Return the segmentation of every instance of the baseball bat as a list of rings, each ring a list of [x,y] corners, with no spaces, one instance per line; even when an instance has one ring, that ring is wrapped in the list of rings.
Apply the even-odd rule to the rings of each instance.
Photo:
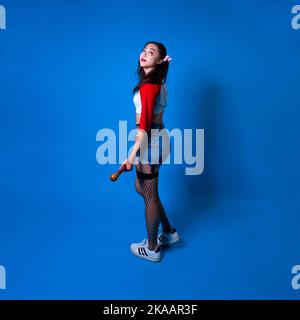
[[[114,182],[115,181],[116,181],[123,172],[127,171],[131,171],[132,170],[127,170],[127,168],[126,164],[123,164],[119,170],[111,175],[110,178],[110,180]]]

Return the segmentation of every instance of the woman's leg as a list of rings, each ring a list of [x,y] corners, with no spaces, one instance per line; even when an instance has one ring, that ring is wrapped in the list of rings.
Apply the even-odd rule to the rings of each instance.
[[[159,166],[155,165],[151,165],[139,163],[136,168],[137,174],[135,183],[136,191],[143,196],[145,203],[145,212],[146,224],[148,239],[148,245],[150,250],[154,250],[157,246],[157,239],[159,224],[161,221],[164,232],[169,232],[172,228],[169,222],[167,217],[163,206],[159,197],[158,190],[158,180]]]
[[[164,209],[163,205],[159,196],[159,194],[157,190],[158,196],[159,206],[159,210],[160,216],[159,214],[160,221],[162,225],[163,231],[167,233],[171,231],[172,227],[168,219]],[[159,172],[160,165],[152,164],[152,172]]]
[[[168,219],[164,209],[163,205],[159,196],[158,195],[159,202],[160,220],[164,232],[167,233],[171,231],[172,227]],[[139,193],[144,199],[144,196],[142,188],[142,183],[140,178],[136,177],[135,182],[135,189],[137,193]]]
[[[143,198],[144,196],[142,190],[141,182],[139,178],[137,177],[136,176],[135,183],[135,189],[137,193],[139,193]]]
[[[172,229],[172,227],[168,219],[163,206],[159,197],[160,219],[160,221],[162,225],[163,230],[165,233],[169,233]]]
[[[148,238],[148,246],[150,250],[154,250],[157,246],[157,239],[159,224],[161,221],[164,232],[169,232],[172,228],[169,222],[167,217],[163,206],[159,197],[158,190],[158,179],[159,169],[162,162],[162,144],[159,144],[159,140],[154,138],[154,139],[149,138],[148,142],[148,161],[152,158],[151,153],[151,144],[156,148],[158,145],[159,153],[159,164],[147,163],[142,163],[140,158],[136,165],[136,169],[137,177],[135,182],[135,186],[136,190],[139,194],[143,196],[145,203],[145,213],[146,223]],[[150,145],[149,143],[151,141]]]
[[[135,188],[136,192],[140,194],[143,198],[144,196],[142,188],[142,185],[143,179],[142,179],[137,176],[136,175],[135,184]],[[139,160],[136,164],[136,172],[151,173],[151,167],[150,169],[145,166],[147,165],[142,164]]]
[[[158,193],[158,175],[151,173],[145,173],[137,172],[138,178],[142,181],[141,185],[142,193],[144,198],[145,204],[145,215],[146,225],[148,240],[148,248],[151,250],[155,250],[157,246],[157,241],[158,231],[160,220],[160,207]]]

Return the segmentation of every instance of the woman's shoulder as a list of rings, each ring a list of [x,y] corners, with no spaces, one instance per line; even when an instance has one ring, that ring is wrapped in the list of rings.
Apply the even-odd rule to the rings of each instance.
[[[140,88],[141,92],[152,92],[159,93],[162,85],[164,84],[161,83],[157,84],[148,82],[146,83],[144,83]]]

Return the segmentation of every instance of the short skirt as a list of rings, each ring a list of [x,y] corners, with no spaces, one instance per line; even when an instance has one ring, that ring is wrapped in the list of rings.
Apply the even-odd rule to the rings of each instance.
[[[170,137],[168,131],[165,127],[164,123],[160,124],[152,123],[150,131],[148,135],[148,141],[147,145],[141,147],[138,151],[136,155],[138,160],[143,164],[151,164],[160,165],[164,163],[170,154],[171,150]],[[138,128],[139,126],[137,123],[136,127]]]

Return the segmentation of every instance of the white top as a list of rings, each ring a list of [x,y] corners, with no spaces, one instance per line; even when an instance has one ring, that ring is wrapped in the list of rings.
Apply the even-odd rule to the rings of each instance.
[[[166,108],[168,95],[166,84],[164,83],[165,84],[161,84],[160,94],[157,97],[155,101],[155,105],[153,113],[156,114],[160,113],[162,111]],[[140,114],[142,109],[142,105],[141,101],[140,90],[138,90],[135,94],[133,98],[133,101],[136,109],[136,113]]]

